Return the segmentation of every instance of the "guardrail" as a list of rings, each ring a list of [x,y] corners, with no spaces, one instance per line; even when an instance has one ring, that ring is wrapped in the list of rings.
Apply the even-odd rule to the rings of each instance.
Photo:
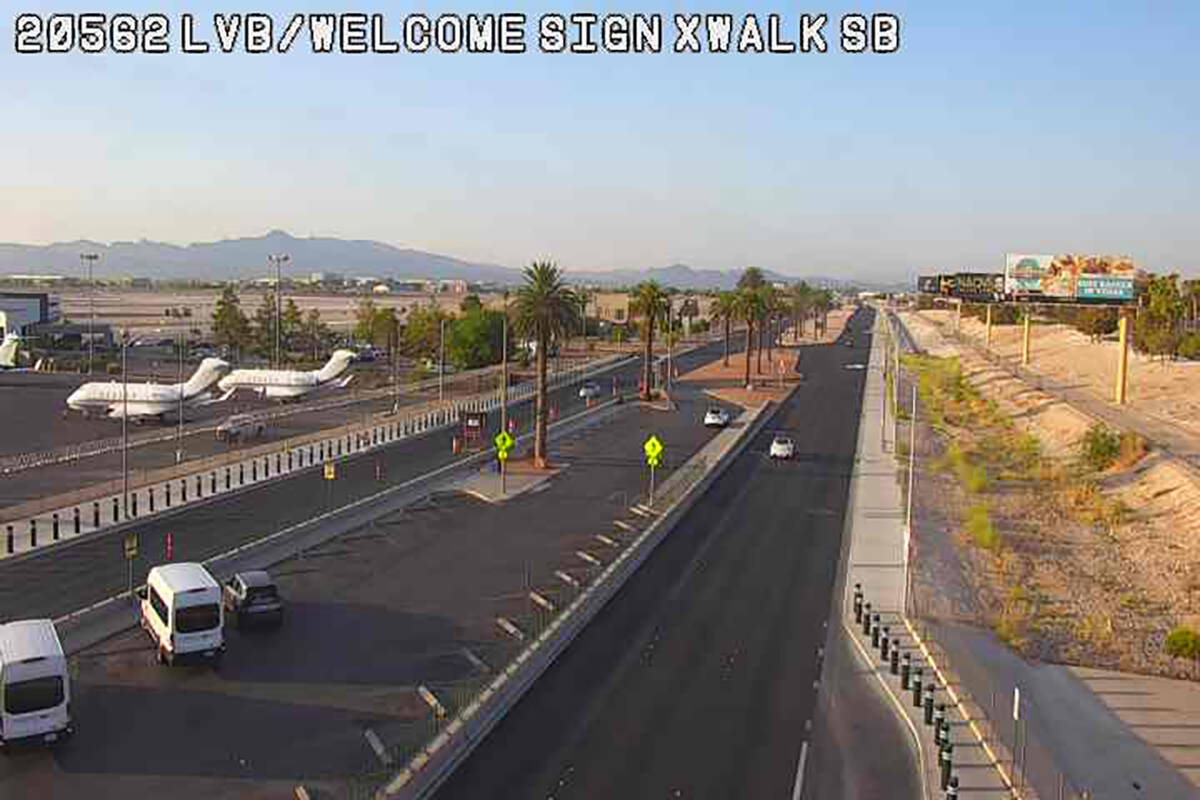
[[[656,518],[605,566],[593,557],[589,572],[597,573],[589,580],[572,579],[568,591],[575,595],[556,613],[547,609],[554,606],[542,597],[541,612],[534,614],[529,631],[509,623],[510,629],[520,634],[521,648],[497,676],[481,687],[451,687],[443,699],[455,713],[432,716],[428,724],[428,737],[419,738],[404,752],[394,754],[407,765],[385,782],[383,771],[361,777],[346,787],[351,798],[404,799],[427,797],[442,784],[607,603],[671,531],[683,515],[750,442],[770,418],[768,402],[754,412],[743,429],[734,429],[716,454],[699,453],[675,471],[656,494],[655,508],[637,502],[630,510]],[[618,543],[607,536],[606,548]]]
[[[111,481],[69,493],[6,509],[0,539],[0,558],[6,558],[104,530],[143,520],[155,514],[172,513],[185,507],[319,465],[328,459],[352,455],[457,424],[461,412],[496,410],[502,403],[499,389],[418,409],[402,417],[382,413],[373,419],[256,448],[217,456],[205,461],[151,471],[130,485],[130,514],[121,509],[122,481]],[[620,357],[552,374],[549,388],[574,384],[622,365],[628,358]],[[508,399],[510,405],[525,401],[535,395],[535,384],[529,381],[509,388]]]

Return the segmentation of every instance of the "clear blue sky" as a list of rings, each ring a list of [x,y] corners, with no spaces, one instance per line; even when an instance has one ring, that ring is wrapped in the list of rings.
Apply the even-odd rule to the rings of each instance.
[[[546,256],[569,268],[634,268],[682,261],[698,267],[764,266],[790,273],[902,279],[927,270],[1001,267],[1004,252],[1127,252],[1148,268],[1200,272],[1200,55],[1200,3],[939,2],[753,7],[705,3],[701,11],[828,12],[831,53],[799,55],[320,55],[295,51],[285,55],[17,55],[12,22],[17,11],[163,11],[176,22],[183,3],[26,2],[6,14],[0,80],[5,112],[0,127],[0,241],[39,243],[84,238],[106,241],[145,238],[179,243],[264,234],[268,230],[370,239],[513,266]],[[281,26],[291,12],[379,10],[389,14],[526,10],[532,44],[539,10],[487,4],[426,5],[261,0],[250,4],[188,3],[210,40],[212,11],[268,10]],[[835,20],[846,11],[887,11],[902,15],[902,49],[891,56],[837,53]],[[544,6],[540,10],[673,11],[693,9],[622,4]]]

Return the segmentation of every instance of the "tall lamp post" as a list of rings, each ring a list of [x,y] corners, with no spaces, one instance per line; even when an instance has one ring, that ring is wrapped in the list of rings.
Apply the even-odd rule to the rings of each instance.
[[[508,301],[509,293],[505,289],[502,329],[502,376],[501,399],[501,421],[500,428],[501,432],[507,431],[508,378]],[[506,495],[506,460],[501,460],[501,488],[502,496]]]
[[[128,383],[127,362],[128,330],[122,331],[121,352],[122,396],[122,484],[123,488],[122,501],[122,515],[125,520],[129,519],[128,455],[128,397],[127,393]]]
[[[81,264],[86,264],[89,288],[89,316],[88,339],[88,374],[93,374],[94,348],[94,336],[95,306],[94,301],[95,289],[92,268],[94,263],[100,256],[96,253],[80,253]]]
[[[439,403],[444,401],[444,396],[445,336],[446,318],[443,316],[440,322],[439,362],[439,379],[438,383]]]
[[[276,278],[275,287],[275,332],[274,367],[278,368],[282,365],[281,354],[281,344],[282,308],[281,297],[282,287],[281,274],[282,264],[290,261],[290,256],[286,254],[273,254],[268,256],[268,261],[274,265]]]
[[[178,397],[179,401],[178,410],[178,418],[177,441],[176,464],[182,463],[183,458],[183,438],[184,416],[184,388],[183,367],[184,359],[183,355],[184,347],[184,336],[182,332],[178,335]]]

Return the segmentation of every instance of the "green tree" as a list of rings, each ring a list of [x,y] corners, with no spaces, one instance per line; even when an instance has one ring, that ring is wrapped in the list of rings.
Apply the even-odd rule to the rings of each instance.
[[[291,351],[299,346],[304,323],[304,318],[294,299],[289,298],[284,307],[282,319],[282,346],[285,353]]]
[[[355,311],[355,326],[353,330],[354,340],[361,342],[374,342],[375,322],[378,309],[373,299],[365,298],[359,301]]]
[[[1134,346],[1138,351],[1166,359],[1176,355],[1181,338],[1181,324],[1187,309],[1187,303],[1179,291],[1177,274],[1151,276],[1144,298],[1144,307],[1140,310],[1134,325]]]
[[[1110,307],[1089,307],[1076,310],[1072,323],[1075,328],[1089,337],[1093,343],[1099,342],[1103,336],[1110,334],[1117,330],[1118,324],[1118,310]]]
[[[766,284],[764,273],[759,267],[748,267],[743,272],[739,278],[736,286],[737,290],[748,289],[754,290],[760,288]]]
[[[486,310],[480,307],[466,313],[462,317],[457,319],[447,335],[447,353],[451,362],[460,369],[473,369],[501,362],[505,320],[502,312]]]
[[[547,371],[547,354],[551,340],[563,337],[578,324],[578,303],[571,289],[564,284],[562,271],[552,262],[533,262],[524,272],[525,283],[518,292],[513,307],[516,330],[523,336],[536,342],[536,380],[534,462],[539,467],[546,466],[546,433],[548,416]]]
[[[796,328],[797,342],[803,335],[804,323],[808,316],[815,298],[815,290],[804,281],[800,281],[792,287],[790,294],[790,302],[793,319],[793,323]]]
[[[732,323],[737,317],[737,295],[733,292],[720,292],[710,307],[710,316],[713,321],[718,321],[723,325],[724,337],[724,357],[723,361],[724,367],[729,365],[730,344]]]
[[[300,330],[298,345],[306,353],[311,352],[313,360],[319,360],[321,351],[328,343],[331,337],[328,327],[321,319],[319,310],[311,307],[305,314]]]
[[[408,313],[402,339],[404,352],[411,357],[419,359],[440,357],[440,350],[443,320],[449,321],[450,317],[438,306],[422,306],[413,309]],[[453,328],[448,325],[447,335],[448,339],[453,333]]]
[[[263,296],[262,301],[256,309],[253,319],[253,338],[255,351],[262,356],[271,356],[274,352],[274,348],[276,329],[275,325],[276,313],[276,297],[274,291],[266,291]]]
[[[482,301],[478,295],[473,293],[465,296],[460,303],[460,309],[464,314],[468,314],[472,312],[479,311],[483,309]]]
[[[754,349],[754,337],[755,329],[761,314],[762,295],[757,291],[752,289],[741,289],[736,294],[737,317],[746,323],[747,329],[747,344],[745,354],[745,361],[744,384],[749,387],[750,381],[750,368],[752,353]]]
[[[215,345],[227,346],[238,352],[251,341],[252,332],[250,322],[240,307],[240,300],[235,289],[230,285],[226,285],[216,301],[212,315],[212,328]]]
[[[644,344],[642,400],[649,400],[651,387],[651,363],[653,355],[653,342],[656,323],[665,318],[668,308],[669,296],[656,281],[647,281],[639,284],[630,294],[629,311],[631,318],[644,319],[645,323],[642,327]]]

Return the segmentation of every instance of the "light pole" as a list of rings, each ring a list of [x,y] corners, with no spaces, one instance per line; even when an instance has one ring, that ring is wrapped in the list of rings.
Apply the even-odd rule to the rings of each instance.
[[[439,402],[443,402],[444,398],[444,377],[445,355],[445,332],[446,320],[444,315],[440,322],[439,362],[439,379],[438,384]]]
[[[508,375],[508,293],[507,289],[504,293],[504,304],[502,328],[502,376],[501,399],[501,417],[500,432],[507,432]],[[502,496],[506,495],[506,459],[501,459],[501,486]]]
[[[178,393],[179,397],[178,416],[177,446],[176,459],[177,464],[182,462],[183,456],[183,450],[182,446],[183,438],[184,414],[184,393],[183,364],[184,338],[183,333],[180,333],[178,339]]]
[[[278,369],[282,364],[281,357],[281,342],[282,310],[281,295],[282,289],[281,272],[282,264],[291,260],[288,254],[268,255],[268,261],[274,264],[276,277],[275,290],[275,343],[274,354],[275,358],[273,366]]]
[[[100,256],[96,253],[80,253],[81,263],[86,263],[89,288],[89,316],[88,339],[88,374],[93,374],[94,344],[94,326],[95,316],[94,297],[93,264]]]
[[[121,366],[122,378],[122,482],[123,489],[122,502],[122,515],[124,520],[129,520],[128,457],[128,429],[127,362],[128,330],[122,332]]]
[[[668,344],[667,365],[666,388],[669,392],[671,389],[673,344],[672,329],[672,321],[673,297],[668,296],[667,301],[667,313],[666,317],[667,327],[666,335]]]

